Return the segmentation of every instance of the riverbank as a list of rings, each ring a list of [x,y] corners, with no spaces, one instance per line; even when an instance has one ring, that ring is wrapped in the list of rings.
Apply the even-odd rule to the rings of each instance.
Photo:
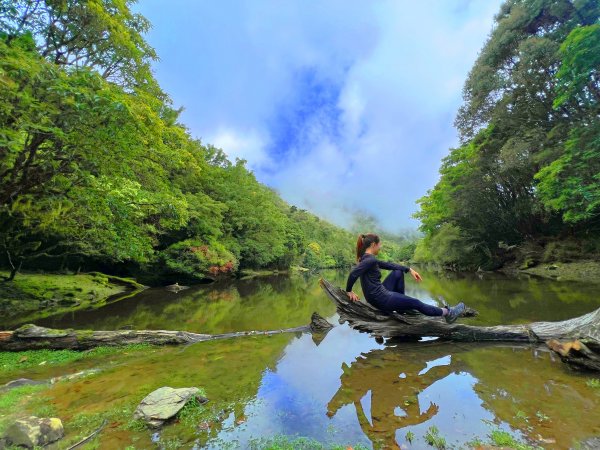
[[[83,309],[96,308],[138,293],[146,287],[131,279],[107,275],[97,272],[75,274],[33,273],[19,273],[13,281],[0,283],[0,313],[3,317],[2,321],[4,325],[10,325],[12,319],[18,317],[20,321],[31,321],[58,313]],[[0,272],[0,276],[9,274],[6,272]]]
[[[582,261],[564,262],[555,262],[541,263],[534,266],[524,268],[516,264],[506,265],[498,271],[511,275],[521,273],[553,279],[557,281],[576,281],[590,283],[600,283],[600,262],[592,260],[580,260]]]

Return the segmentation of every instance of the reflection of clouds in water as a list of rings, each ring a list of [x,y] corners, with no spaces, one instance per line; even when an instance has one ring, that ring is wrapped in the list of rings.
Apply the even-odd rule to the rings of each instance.
[[[426,367],[421,371],[417,374],[419,375],[423,375],[428,372],[431,368],[439,366],[444,366],[442,365],[449,366],[451,363],[451,355],[447,355],[447,356],[442,357],[426,363]]]
[[[494,415],[485,409],[473,386],[478,380],[466,371],[461,359],[455,360],[451,354],[457,347],[447,344],[399,344],[395,347],[378,346],[369,335],[355,331],[345,325],[333,328],[319,346],[315,346],[309,335],[305,334],[292,340],[285,349],[275,369],[265,371],[255,400],[244,410],[248,419],[244,429],[237,429],[234,435],[224,433],[221,438],[237,438],[242,446],[251,436],[280,434],[291,435],[296,433],[322,441],[344,444],[365,442],[365,436],[377,448],[394,448],[396,442],[403,443],[406,431],[412,431],[420,438],[429,426],[436,425],[447,440],[465,442],[475,434],[483,437],[490,431],[482,420],[493,420]]]
[[[357,355],[375,348],[380,348],[368,334],[359,333],[344,325],[333,328],[317,347],[308,333],[292,340],[286,348],[275,369],[265,371],[255,401],[244,411],[248,418],[245,430],[236,430],[235,438],[240,440],[241,446],[254,435],[299,434],[323,441],[333,439],[346,443],[367,443],[361,431],[353,408],[345,408],[332,420],[326,416],[326,403],[339,388],[342,363],[351,364]],[[228,441],[233,436],[227,435]]]

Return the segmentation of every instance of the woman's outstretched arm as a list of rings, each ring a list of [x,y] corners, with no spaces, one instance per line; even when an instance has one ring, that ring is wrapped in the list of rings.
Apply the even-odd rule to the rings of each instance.
[[[409,273],[410,269],[409,267],[398,264],[391,262],[379,260],[377,260],[377,263],[380,268],[387,270],[401,270],[405,273]]]
[[[379,267],[388,270],[401,270],[405,273],[410,273],[414,279],[418,282],[422,281],[420,274],[413,269],[409,267],[398,264],[392,262],[376,260]]]

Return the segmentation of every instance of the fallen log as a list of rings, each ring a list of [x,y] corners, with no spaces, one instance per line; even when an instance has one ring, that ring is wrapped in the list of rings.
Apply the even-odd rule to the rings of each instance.
[[[35,349],[63,349],[84,350],[100,346],[119,346],[131,344],[147,343],[154,345],[182,345],[205,341],[251,336],[266,335],[272,335],[284,333],[305,332],[310,331],[310,326],[302,326],[278,330],[260,331],[247,331],[218,334],[201,334],[183,331],[155,330],[131,330],[101,331],[68,329],[60,330],[41,327],[28,323],[13,331],[0,331],[0,351],[19,351]]]
[[[572,342],[577,341],[580,345],[571,345],[566,353],[560,355],[564,361],[578,368],[585,368],[593,370],[600,370],[600,308],[577,318],[556,322],[535,322],[527,324],[486,326],[474,326],[456,322],[450,325],[438,317],[431,317],[420,314],[411,314],[385,313],[362,301],[356,302],[350,300],[345,291],[321,278],[320,285],[337,307],[340,323],[348,322],[351,327],[377,336],[406,338],[435,337],[455,341],[506,341],[515,342],[546,343],[551,340]],[[555,351],[560,348],[554,343],[550,348]],[[468,314],[474,314],[472,309]]]

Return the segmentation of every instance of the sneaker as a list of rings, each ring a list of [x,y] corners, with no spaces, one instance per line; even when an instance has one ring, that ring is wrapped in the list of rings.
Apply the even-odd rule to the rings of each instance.
[[[460,315],[465,311],[465,307],[464,303],[460,302],[456,306],[452,307],[448,307],[448,313],[445,317],[445,319],[447,323],[451,323],[455,322]]]

